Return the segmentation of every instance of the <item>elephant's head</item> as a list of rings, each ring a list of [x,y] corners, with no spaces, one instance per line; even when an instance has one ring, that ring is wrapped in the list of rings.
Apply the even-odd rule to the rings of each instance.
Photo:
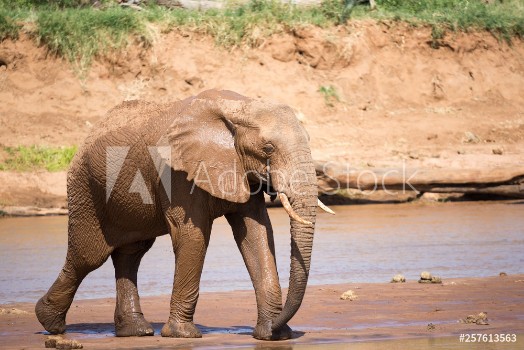
[[[209,90],[183,102],[183,106],[169,132],[169,142],[173,148],[173,168],[187,172],[189,180],[193,180],[196,185],[214,196],[233,202],[243,203],[248,200],[253,190],[269,189],[279,196],[290,217],[291,227],[291,264],[288,296],[282,311],[273,321],[272,328],[278,329],[290,320],[299,308],[305,292],[309,272],[318,199],[316,176],[308,141],[308,135],[290,107],[282,105],[274,105],[247,98],[229,91]]]

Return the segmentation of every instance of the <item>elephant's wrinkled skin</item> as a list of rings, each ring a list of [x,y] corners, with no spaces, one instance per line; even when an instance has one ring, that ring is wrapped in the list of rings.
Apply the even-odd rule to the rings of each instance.
[[[136,101],[126,102],[113,109],[101,125],[90,135],[72,163],[68,176],[69,221],[68,228],[68,249],[65,264],[53,285],[36,305],[36,314],[45,329],[51,333],[65,332],[65,317],[78,287],[87,274],[100,266],[111,256],[115,269],[117,295],[115,315],[116,336],[137,336],[152,335],[155,331],[145,319],[141,310],[137,288],[137,272],[142,256],[149,250],[157,236],[170,233],[176,258],[176,264],[169,319],[161,331],[163,337],[202,337],[192,320],[199,293],[199,283],[213,220],[223,215],[227,218],[254,285],[258,310],[258,319],[253,336],[258,339],[273,340],[291,338],[291,330],[286,324],[297,311],[303,299],[309,272],[317,204],[317,185],[307,134],[289,107],[256,101],[229,91],[210,90],[191,98],[164,105]],[[291,224],[291,270],[288,296],[283,307],[275,259],[272,227],[265,206],[261,184],[285,200],[289,197]]]

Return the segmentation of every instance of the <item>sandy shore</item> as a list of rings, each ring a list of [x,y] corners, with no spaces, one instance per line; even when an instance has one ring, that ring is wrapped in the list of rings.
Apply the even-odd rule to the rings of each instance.
[[[153,323],[156,333],[154,337],[136,338],[116,338],[113,334],[113,321],[114,299],[77,300],[73,304],[67,318],[68,332],[64,337],[80,341],[86,349],[140,348],[245,348],[307,348],[311,347],[341,349],[347,347],[349,343],[364,349],[368,345],[393,345],[399,341],[414,348],[427,347],[441,342],[454,347],[460,347],[459,335],[463,333],[504,334],[517,334],[517,343],[497,345],[506,348],[522,348],[524,341],[524,275],[511,275],[503,277],[445,279],[442,284],[421,284],[411,280],[404,284],[373,283],[309,286],[302,307],[290,323],[295,335],[292,340],[273,343],[258,341],[251,337],[252,328],[256,321],[256,311],[254,291],[240,291],[217,293],[202,293],[198,304],[195,321],[203,332],[203,339],[172,339],[162,338],[159,331],[168,316],[169,296],[147,297],[142,298],[143,310],[148,320]],[[3,310],[0,314],[0,349],[43,348],[46,336],[33,311],[33,304],[27,303],[1,305]],[[489,325],[465,324],[458,321],[464,317],[486,311]],[[353,290],[359,299],[351,301],[340,299],[340,294],[349,289]]]

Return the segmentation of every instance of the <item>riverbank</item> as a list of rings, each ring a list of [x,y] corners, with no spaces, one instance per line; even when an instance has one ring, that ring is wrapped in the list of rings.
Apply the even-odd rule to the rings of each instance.
[[[459,334],[517,334],[517,343],[505,343],[503,349],[516,349],[522,346],[524,339],[524,300],[523,296],[524,274],[479,278],[444,279],[443,284],[422,284],[412,280],[405,283],[351,283],[335,285],[309,286],[302,307],[290,323],[295,332],[292,340],[273,343],[258,341],[251,337],[252,328],[256,322],[256,307],[254,293],[250,291],[239,291],[201,294],[194,320],[203,332],[203,339],[168,339],[160,337],[159,331],[168,316],[169,296],[149,297],[142,298],[142,307],[147,319],[153,323],[156,333],[155,337],[135,338],[117,338],[113,336],[113,321],[114,299],[75,300],[67,317],[68,332],[64,337],[78,340],[88,349],[138,348],[194,348],[225,347],[262,348],[273,346],[286,348],[303,344],[324,348],[324,344],[341,345],[340,350],[350,344],[369,342],[376,346],[385,340],[406,339],[432,340],[427,342],[410,342],[406,344],[417,344],[413,348],[428,347],[444,339],[455,348],[460,348]],[[32,303],[18,303],[0,306],[8,310],[14,308],[19,311],[0,314],[0,333],[2,338],[0,349],[42,348],[46,337],[34,314]],[[458,322],[470,315],[476,315],[482,312],[487,313],[488,325],[482,325]],[[358,298],[352,301],[340,299],[340,295],[347,290],[353,290]]]
[[[18,40],[5,39],[0,44],[0,166],[0,207],[12,207],[65,208],[65,172],[48,172],[30,164],[23,172],[4,166],[10,156],[4,148],[35,145],[52,148],[79,146],[108,110],[124,100],[137,99],[165,102],[184,98],[209,88],[230,89],[246,95],[292,106],[310,135],[314,160],[336,162],[364,172],[387,169],[435,169],[447,173],[468,169],[496,169],[524,167],[524,40],[513,37],[511,45],[486,31],[446,32],[435,39],[431,27],[390,20],[352,20],[348,24],[323,28],[307,25],[262,38],[256,47],[242,46],[226,48],[217,45],[213,36],[181,28],[173,28],[168,34],[153,25],[150,29],[154,39],[148,46],[133,42],[124,50],[97,57],[83,79],[67,60],[50,54],[46,48],[37,44],[32,36],[21,30]],[[378,192],[378,201],[364,192],[350,194],[357,202],[376,201],[389,202],[410,201],[418,196],[411,193],[394,196]],[[436,197],[445,201],[452,196]]]

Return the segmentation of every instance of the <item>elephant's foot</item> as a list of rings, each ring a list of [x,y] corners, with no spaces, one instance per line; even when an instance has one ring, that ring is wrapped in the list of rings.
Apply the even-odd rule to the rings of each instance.
[[[187,338],[201,338],[202,334],[194,324],[193,322],[177,322],[170,319],[163,327],[160,334],[164,337]]]
[[[43,296],[37,303],[35,307],[35,311],[37,318],[42,325],[45,329],[47,331],[52,334],[60,334],[64,333],[66,328],[65,317],[66,312],[61,312],[54,309],[46,300],[46,296]]]
[[[146,321],[142,313],[135,312],[128,314],[123,314],[115,315],[115,335],[118,337],[143,336],[150,336],[154,335],[154,330],[150,323]]]
[[[260,340],[284,340],[292,338],[292,330],[287,324],[278,329],[273,331],[271,328],[271,322],[264,323],[259,323],[257,324],[253,333],[253,337]]]

